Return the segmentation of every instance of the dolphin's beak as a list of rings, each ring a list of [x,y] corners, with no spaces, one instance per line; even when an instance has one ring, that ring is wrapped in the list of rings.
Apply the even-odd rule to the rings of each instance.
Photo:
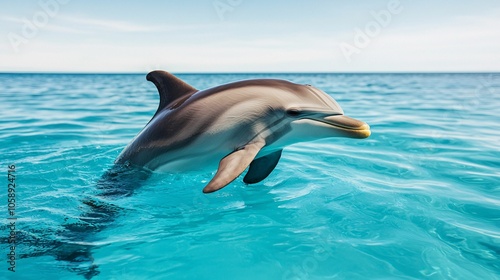
[[[366,123],[362,121],[354,119],[344,115],[331,115],[317,121],[321,121],[332,126],[342,134],[342,136],[350,138],[358,138],[360,139],[369,137],[371,135],[370,126]]]

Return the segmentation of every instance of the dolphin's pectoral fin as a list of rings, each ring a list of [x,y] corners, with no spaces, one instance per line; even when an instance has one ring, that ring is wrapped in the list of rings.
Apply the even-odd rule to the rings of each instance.
[[[252,161],[249,170],[243,180],[246,184],[252,184],[257,183],[265,179],[274,169],[278,163],[282,153],[282,150],[280,150],[270,154]]]
[[[210,193],[218,190],[224,187],[230,183],[240,175],[248,166],[254,159],[260,150],[265,144],[261,142],[257,142],[255,143],[249,144],[243,147],[243,149],[238,150],[228,155],[221,160],[219,164],[218,170],[215,176],[203,190],[204,193]]]
[[[157,113],[164,108],[170,105],[174,106],[173,102],[180,99],[184,97],[186,99],[198,90],[171,74],[165,71],[157,70],[149,73],[146,77],[147,80],[153,82],[157,88],[160,96],[160,103],[158,108]],[[178,101],[177,103],[182,101]]]

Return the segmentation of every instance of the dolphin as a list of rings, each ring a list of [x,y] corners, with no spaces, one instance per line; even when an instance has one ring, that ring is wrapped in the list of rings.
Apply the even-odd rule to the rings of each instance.
[[[198,90],[170,73],[157,70],[147,74],[146,79],[155,85],[159,93],[159,106],[151,120],[125,148],[116,159],[115,164],[119,166],[136,166],[150,171],[183,172],[193,170],[217,170],[216,174],[203,189],[203,193],[211,193],[226,186],[248,169],[243,181],[248,184],[258,183],[266,178],[275,168],[285,147],[297,143],[331,137],[365,138],[370,136],[370,126],[364,122],[345,116],[343,110],[335,100],[323,91],[313,86],[293,83],[285,80],[271,79],[257,79],[238,81],[203,90]]]

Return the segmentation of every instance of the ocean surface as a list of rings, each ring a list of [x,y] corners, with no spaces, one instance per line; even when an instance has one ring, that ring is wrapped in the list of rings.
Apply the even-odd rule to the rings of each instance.
[[[293,145],[285,149],[280,162],[272,174],[263,182],[248,186],[239,178],[224,189],[210,195],[202,194],[202,189],[215,173],[155,174],[131,196],[112,201],[120,213],[107,226],[86,235],[79,243],[91,252],[93,261],[83,261],[78,264],[55,258],[52,246],[65,239],[63,226],[79,220],[85,209],[84,198],[94,196],[96,183],[131,139],[145,126],[156,110],[158,103],[158,94],[153,84],[146,81],[145,74],[0,74],[0,205],[1,229],[0,279],[82,279],[91,269],[95,279],[452,279],[500,279],[500,74],[183,74],[177,75],[198,89],[202,89],[233,81],[252,78],[277,78],[314,85],[334,97],[349,116],[365,121],[371,126],[372,134],[368,139],[333,138]],[[16,200],[15,213],[16,259],[14,272],[9,271],[7,238],[10,234],[8,204],[9,165],[15,165]]]

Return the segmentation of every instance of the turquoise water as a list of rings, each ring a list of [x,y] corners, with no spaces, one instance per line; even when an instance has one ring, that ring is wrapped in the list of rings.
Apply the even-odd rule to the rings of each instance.
[[[349,116],[365,121],[372,127],[372,137],[363,140],[335,138],[295,145],[284,150],[280,163],[267,180],[247,187],[240,178],[219,192],[207,195],[200,191],[213,174],[155,174],[134,195],[113,201],[121,209],[118,217],[103,229],[82,240],[91,249],[98,274],[93,279],[455,279],[500,279],[500,74],[187,74],[178,76],[199,89],[241,79],[271,77],[315,85],[334,97]],[[124,147],[149,120],[157,108],[158,96],[154,86],[145,80],[145,75],[88,75],[0,74],[0,145],[2,184],[0,193],[2,225],[1,279],[83,279],[86,262],[76,271],[69,262],[54,260],[49,244],[60,239],[63,225],[77,220],[84,210],[81,198],[94,195],[96,183]],[[7,171],[10,164],[16,165],[16,230],[18,238],[16,272],[8,271],[6,238],[9,234],[7,216]]]

